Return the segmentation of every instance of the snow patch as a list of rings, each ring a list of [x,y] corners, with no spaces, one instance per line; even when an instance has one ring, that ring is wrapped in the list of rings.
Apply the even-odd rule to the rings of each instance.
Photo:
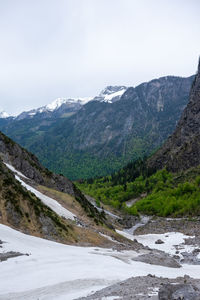
[[[15,169],[12,165],[5,163],[5,164],[10,170],[16,174],[15,177],[25,188],[35,194],[43,203],[49,207],[60,216],[65,218],[68,219],[75,220],[76,216],[71,212],[62,206],[60,203],[53,199],[45,195],[40,192],[23,181],[20,177],[27,179],[29,179],[20,172]]]
[[[1,111],[0,114],[0,118],[7,118],[11,116],[6,112],[4,111]]]
[[[140,243],[151,248],[151,249],[155,249],[163,251],[171,255],[175,255],[177,250],[181,252],[186,252],[190,253],[196,248],[193,246],[184,244],[185,240],[189,238],[193,238],[193,236],[188,236],[183,234],[179,232],[170,232],[163,234],[155,234],[137,235],[133,235],[128,232],[129,231],[123,230],[125,231],[116,230],[118,233],[131,240],[135,239]],[[161,244],[157,244],[155,242],[159,239],[161,240],[165,243]]]
[[[16,170],[13,166],[7,163],[4,163],[7,167],[8,168],[14,173],[18,174],[19,176],[24,178],[27,179],[29,179],[27,177],[20,172]]]
[[[102,102],[113,103],[115,98],[116,101],[116,99],[119,100],[120,98],[124,93],[127,89],[127,87],[123,86],[108,86],[101,92],[97,98],[98,101]]]
[[[104,100],[109,102],[110,101],[115,97],[120,96],[127,90],[125,89],[122,90],[114,93],[107,95],[109,94],[105,95],[105,96]]]
[[[28,190],[35,194],[42,202],[50,208],[56,213],[60,216],[65,218],[68,219],[75,220],[76,216],[68,210],[61,205],[60,203],[53,199],[43,194],[35,189],[29,185],[27,184],[16,175],[15,176],[15,177],[22,185],[23,186]]]
[[[64,98],[58,98],[54,100],[54,101],[49,104],[45,106],[44,107],[43,111],[45,110],[52,111],[56,110],[62,105],[68,103],[79,103],[83,105],[87,103],[88,102],[94,98],[92,97],[87,97],[83,98],[68,98],[70,99]]]

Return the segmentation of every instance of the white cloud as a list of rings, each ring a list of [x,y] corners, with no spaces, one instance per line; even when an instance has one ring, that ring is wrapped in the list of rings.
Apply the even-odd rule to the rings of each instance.
[[[115,84],[136,85],[144,81],[165,75],[172,75],[189,76],[195,72],[200,48],[199,32],[200,24],[199,14],[200,4],[199,0],[171,0],[167,1],[151,0],[57,0],[17,0],[7,0],[6,2],[0,1],[0,39],[1,43],[0,52],[0,104],[3,109],[13,113],[48,103],[53,99],[61,96],[70,97],[94,95],[106,85]]]

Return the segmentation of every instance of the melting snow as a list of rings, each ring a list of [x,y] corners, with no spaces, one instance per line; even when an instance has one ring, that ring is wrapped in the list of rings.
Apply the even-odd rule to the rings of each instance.
[[[198,265],[193,265],[183,264],[181,268],[171,268],[134,261],[131,259],[143,253],[132,251],[115,251],[117,250],[89,247],[79,247],[66,245],[23,234],[7,226],[0,224],[0,240],[4,242],[1,249],[2,252],[13,251],[31,254],[28,256],[19,256],[0,263],[0,300],[33,300],[38,299],[42,300],[47,299],[65,300],[75,299],[92,293],[107,286],[134,276],[145,276],[149,274],[163,277],[174,278],[181,276],[188,275],[194,278],[200,278],[200,270]],[[136,236],[122,230],[117,232],[132,240],[136,239],[142,244],[151,248],[162,250],[170,254],[174,254],[177,248],[190,252],[193,248],[187,245],[182,245],[184,239],[189,237],[179,233],[173,232],[162,234],[151,234]],[[19,175],[15,175],[22,185],[32,192],[47,205],[52,208],[55,212],[64,217],[74,219],[75,215],[64,208],[55,200],[42,194],[24,182],[19,176],[23,178],[26,177],[10,165],[6,164],[10,169]],[[163,240],[165,244],[154,244],[157,239]]]
[[[76,217],[74,214],[62,206],[60,203],[53,199],[45,195],[40,192],[23,181],[20,177],[28,179],[28,178],[18,171],[12,166],[11,165],[6,163],[5,165],[12,171],[15,173],[19,175],[20,176],[15,175],[15,178],[28,190],[35,194],[43,203],[49,207],[60,216],[65,218],[68,219],[74,220]]]
[[[4,225],[0,225],[0,240],[4,241],[2,251],[17,251],[30,254],[29,256],[22,256],[10,259],[0,263],[1,272],[0,273],[0,299],[21,299],[25,300],[36,299],[63,299],[68,300],[83,296],[107,286],[111,284],[128,278],[134,276],[145,276],[150,273],[159,276],[173,278],[187,274],[192,277],[196,278],[200,278],[200,270],[198,265],[184,265],[178,269],[152,265],[134,261],[131,258],[139,254],[133,251],[124,251],[118,252],[111,249],[105,249],[90,247],[78,247],[61,244],[24,234],[8,227]]]
[[[16,170],[13,166],[7,163],[4,164],[13,172],[17,174],[21,177],[26,178],[24,179],[29,179],[27,177],[20,172]]]
[[[65,208],[59,203],[55,200],[43,194],[21,180],[18,176],[15,176],[17,180],[21,182],[22,186],[23,186],[28,190],[35,194],[43,203],[49,207],[60,216],[65,218],[68,219],[74,220],[76,216],[68,210]]]
[[[163,251],[171,255],[175,255],[177,250],[181,252],[192,252],[195,248],[194,246],[183,244],[185,240],[186,239],[194,237],[192,236],[188,236],[183,234],[179,232],[170,232],[163,234],[155,234],[137,235],[133,235],[127,232],[126,230],[122,231],[116,230],[118,233],[131,240],[135,239],[140,243],[151,248],[151,249],[155,249]],[[165,243],[161,244],[157,244],[155,242],[159,239],[160,239]]]

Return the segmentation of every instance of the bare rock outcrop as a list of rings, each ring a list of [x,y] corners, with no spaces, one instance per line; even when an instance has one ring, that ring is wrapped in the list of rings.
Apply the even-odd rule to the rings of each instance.
[[[149,166],[157,169],[161,169],[165,167],[172,172],[176,172],[200,165],[200,59],[199,61],[198,70],[192,85],[190,93],[189,102],[183,113],[174,133],[170,136],[166,142],[155,155],[152,156],[149,161]]]

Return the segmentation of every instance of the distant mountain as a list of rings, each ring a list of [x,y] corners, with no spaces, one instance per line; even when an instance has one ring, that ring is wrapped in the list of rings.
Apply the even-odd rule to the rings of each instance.
[[[99,95],[95,97],[73,98],[58,98],[46,105],[29,111],[25,111],[21,113],[15,117],[11,116],[4,111],[0,112],[0,119],[5,119],[9,118],[11,119],[18,120],[38,118],[42,119],[55,118],[60,118],[67,117],[75,113],[82,108],[82,106],[91,101],[96,101],[112,103],[118,101],[122,95],[128,88],[124,86],[109,86],[102,90]]]
[[[7,112],[3,111],[1,111],[0,114],[0,118],[4,118],[2,119],[6,118],[9,118],[10,116]]]
[[[52,118],[60,118],[67,117],[75,113],[82,108],[82,106],[89,102],[90,101],[94,101],[107,102],[112,103],[119,100],[121,96],[126,90],[127,88],[123,86],[108,86],[99,94],[100,95],[95,97],[75,98],[58,98],[49,104],[46,105],[29,111],[25,111],[20,114],[16,117],[15,116],[15,120],[19,120],[37,118],[43,119]],[[0,118],[6,118],[8,117],[5,112],[4,114],[0,114]]]
[[[123,86],[109,87],[102,91],[99,96],[90,101],[73,111],[59,113],[63,105],[63,101],[57,101],[53,104],[47,107],[52,111],[46,112],[36,113],[30,117],[20,118],[9,121],[0,122],[0,129],[20,144],[36,154],[44,165],[55,172],[63,174],[72,179],[94,177],[109,174],[125,165],[130,161],[149,154],[163,143],[174,130],[183,110],[187,104],[190,89],[194,76],[186,78],[167,76],[144,83],[134,88],[132,87],[127,88]]]
[[[44,119],[46,118],[50,118],[63,117],[67,115],[65,114],[70,114],[75,112],[79,110],[84,104],[93,99],[91,98],[84,98],[74,99],[58,98],[51,103],[45,106],[39,107],[41,108],[31,110],[26,112],[23,112],[16,117],[15,119],[17,120],[21,120],[35,117]]]
[[[164,167],[171,171],[176,172],[200,165],[200,61],[199,59],[198,71],[193,82],[192,87],[190,93],[189,102],[187,106],[183,112],[179,122],[174,133],[170,136],[164,145],[157,152],[150,160],[150,165],[156,169],[160,169]]]

